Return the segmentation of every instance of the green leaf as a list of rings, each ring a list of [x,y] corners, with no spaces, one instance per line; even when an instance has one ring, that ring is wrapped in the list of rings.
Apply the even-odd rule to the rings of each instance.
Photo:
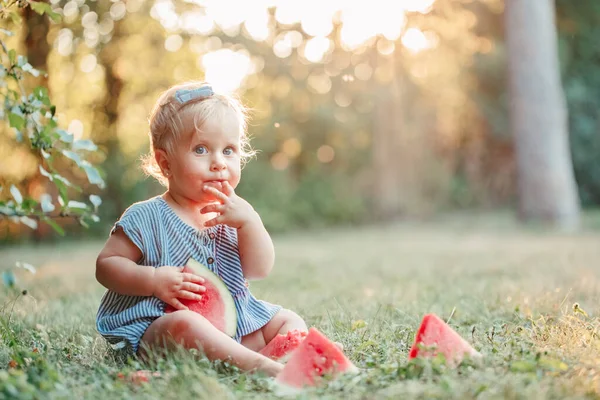
[[[6,287],[12,288],[15,286],[16,280],[15,276],[13,272],[9,270],[10,271],[4,271],[2,274],[2,278],[3,282]]]
[[[0,205],[0,214],[3,214],[9,216],[16,214],[15,213],[14,209],[15,208],[4,205]]]
[[[66,178],[59,174],[53,174],[53,175],[55,182],[58,181],[62,182],[65,185],[69,187],[71,187],[73,186],[70,181]]]
[[[15,49],[11,49],[8,51],[9,61],[11,65],[15,65],[16,64],[17,54]]]
[[[37,221],[31,218],[26,216],[23,216],[19,218],[19,219],[21,223],[29,227],[34,230],[37,229],[38,225]]]
[[[54,204],[53,204],[51,195],[50,195],[46,193],[40,196],[40,200],[42,211],[45,213],[52,212],[55,208]]]
[[[14,185],[12,185],[10,189],[10,192],[17,204],[21,204],[23,202],[23,198],[18,188]]]
[[[58,233],[59,235],[63,236],[65,235],[65,231],[64,230],[60,225],[50,218],[48,217],[44,217],[43,219],[45,223],[46,223],[52,227],[54,231]]]
[[[62,129],[55,130],[58,135],[60,140],[65,143],[73,143],[74,139],[74,135]]]
[[[97,209],[102,203],[102,199],[98,196],[93,194],[89,196],[90,201]]]
[[[67,150],[63,150],[62,153],[64,156],[74,161],[75,161],[78,166],[81,166],[82,160],[80,156],[76,153],[72,151]]]
[[[9,120],[10,126],[20,131],[24,128],[25,124],[25,120],[23,116],[18,114],[11,111],[9,114]]]
[[[36,97],[37,98],[43,101],[49,99],[48,89],[46,87],[42,86],[37,86],[34,90],[33,92]],[[48,104],[45,101],[44,104],[49,105],[49,101]]]
[[[53,178],[52,174],[47,171],[40,165],[39,164],[39,168],[41,175],[42,175],[46,177],[51,181],[53,181]]]
[[[19,24],[22,22],[22,18],[20,14],[16,11],[12,10],[9,15],[14,24],[18,25]]]
[[[78,140],[73,143],[72,149],[75,150],[80,150],[95,151],[98,149],[96,145],[90,140],[86,139],[82,139],[84,140]]]
[[[102,189],[105,187],[105,183],[103,179],[101,177],[97,169],[90,165],[83,165],[83,167],[82,167],[85,171],[87,175],[89,183],[97,185],[97,186]]]
[[[63,207],[68,201],[67,190],[67,186],[63,181],[59,179],[55,179],[54,182],[55,185],[59,191],[59,202],[60,204],[62,200]],[[54,175],[55,177],[59,175]]]
[[[21,55],[18,55],[17,58],[17,66],[22,68],[26,63],[27,65],[27,58]]]
[[[37,77],[41,74],[40,73],[37,69],[33,68],[31,64],[27,63],[24,66],[23,64],[22,70],[31,74],[32,76]]]
[[[61,15],[53,11],[51,11],[46,14],[51,18],[53,22],[58,23],[61,21]]]
[[[88,208],[87,204],[82,202],[72,200],[68,202],[67,207],[72,208],[87,210]]]
[[[52,9],[49,3],[37,2],[32,1],[29,3],[32,9],[37,13],[41,15],[52,12]]]

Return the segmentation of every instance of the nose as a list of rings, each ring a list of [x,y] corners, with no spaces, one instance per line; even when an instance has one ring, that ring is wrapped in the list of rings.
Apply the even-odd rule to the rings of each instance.
[[[212,161],[210,169],[216,172],[221,171],[226,169],[226,165],[222,157],[216,156]]]

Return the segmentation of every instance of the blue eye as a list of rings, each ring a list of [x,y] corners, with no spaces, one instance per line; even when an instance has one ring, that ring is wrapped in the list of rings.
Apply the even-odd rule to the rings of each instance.
[[[208,151],[206,147],[207,146],[200,146],[196,147],[195,150],[194,150],[196,154],[203,155],[207,153]]]
[[[223,150],[223,154],[227,155],[231,155],[235,152],[234,151],[231,147],[227,147],[227,148]]]

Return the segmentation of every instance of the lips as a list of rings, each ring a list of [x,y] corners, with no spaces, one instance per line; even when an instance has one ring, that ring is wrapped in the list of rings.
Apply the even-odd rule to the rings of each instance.
[[[222,190],[223,182],[225,182],[225,180],[209,180],[204,182],[206,186],[207,185],[213,187],[219,190]]]

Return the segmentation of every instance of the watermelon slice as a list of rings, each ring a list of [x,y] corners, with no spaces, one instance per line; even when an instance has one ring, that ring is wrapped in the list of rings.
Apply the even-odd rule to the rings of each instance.
[[[455,331],[435,314],[429,314],[424,316],[420,327],[416,335],[415,340],[409,355],[409,360],[418,357],[435,357],[439,352],[445,356],[447,365],[454,367],[460,364],[466,355],[474,359],[481,359],[481,354],[477,351]]]
[[[202,315],[218,329],[230,336],[234,338],[237,328],[237,313],[233,298],[223,281],[215,274],[202,264],[191,258],[190,258],[183,270],[183,272],[196,274],[204,278],[206,281],[202,284],[207,289],[202,295],[202,300],[198,300],[178,299],[191,310]],[[165,309],[166,314],[177,310],[168,304]]]
[[[318,386],[322,381],[321,376],[326,375],[333,377],[337,376],[342,373],[357,372],[359,371],[348,359],[338,347],[315,328],[310,328],[308,334],[305,338],[291,355],[285,367],[276,377],[276,381],[282,388],[293,391],[308,386]]]
[[[293,350],[297,348],[307,336],[307,332],[298,330],[287,331],[287,334],[279,334],[272,339],[259,353],[264,355],[269,358],[282,363],[286,363],[289,359]]]

